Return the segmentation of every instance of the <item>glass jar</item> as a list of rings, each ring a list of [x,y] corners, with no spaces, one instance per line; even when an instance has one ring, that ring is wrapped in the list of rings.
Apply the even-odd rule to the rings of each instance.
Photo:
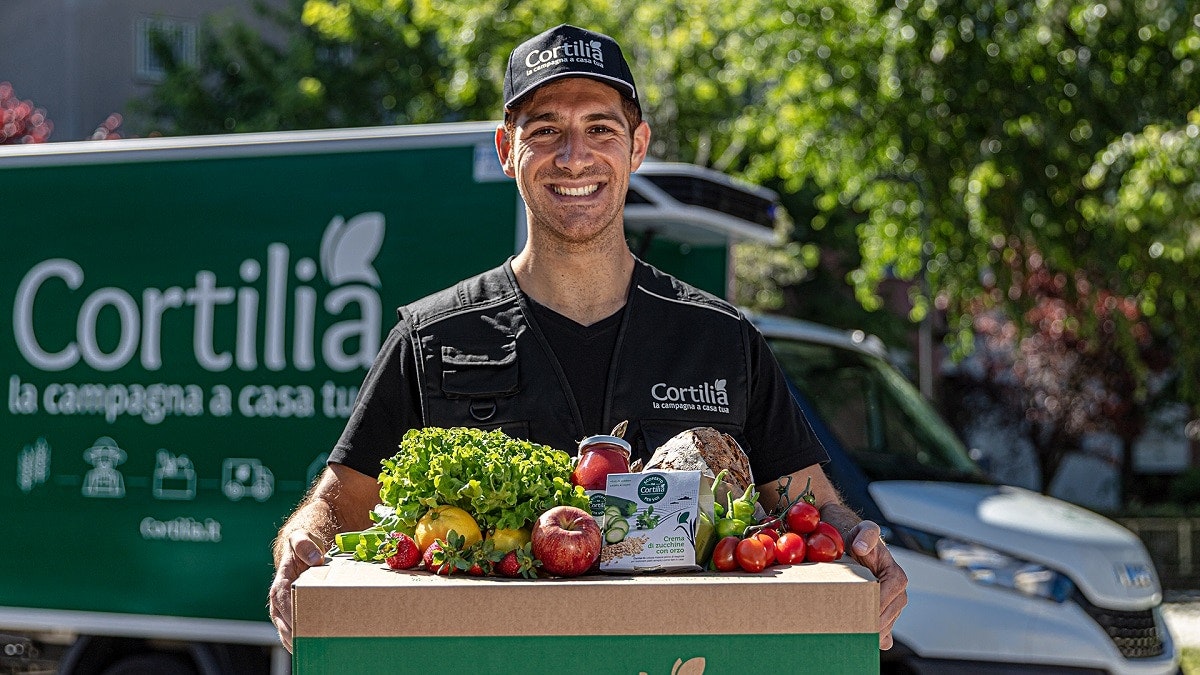
[[[586,438],[579,443],[578,460],[571,476],[572,483],[584,487],[585,491],[605,490],[607,476],[611,473],[629,473],[630,467],[631,445],[620,437],[608,435],[598,435]]]
[[[590,512],[603,532],[606,495],[607,476],[612,473],[629,473],[630,467],[631,445],[620,437],[609,435],[598,435],[586,438],[580,442],[577,462],[571,477],[572,483],[583,487],[588,498]]]

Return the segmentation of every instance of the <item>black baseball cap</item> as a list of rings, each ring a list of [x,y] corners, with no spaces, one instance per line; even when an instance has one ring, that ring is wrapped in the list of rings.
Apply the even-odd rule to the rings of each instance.
[[[619,46],[612,37],[574,26],[563,24],[542,33],[521,44],[510,55],[505,76],[503,93],[506,111],[518,100],[542,85],[564,77],[586,77],[608,84],[641,108],[632,74]]]

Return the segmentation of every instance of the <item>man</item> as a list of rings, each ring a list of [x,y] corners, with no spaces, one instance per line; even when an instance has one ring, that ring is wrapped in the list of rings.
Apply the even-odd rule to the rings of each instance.
[[[735,308],[653,269],[632,256],[623,234],[623,206],[631,174],[644,160],[650,139],[631,74],[618,46],[610,37],[563,25],[532,38],[512,52],[504,85],[505,123],[496,133],[497,153],[506,173],[515,179],[526,205],[528,240],[522,251],[504,265],[399,310],[401,316],[367,377],[351,417],[322,478],[279,533],[275,548],[277,572],[270,594],[271,614],[285,645],[291,648],[291,582],[305,569],[319,563],[335,532],[363,529],[378,498],[379,460],[393,455],[406,429],[424,426],[482,426],[567,450],[583,437],[604,432],[626,419],[635,453],[645,458],[667,438],[694,426],[710,426],[733,435],[747,451],[767,511],[779,501],[778,486],[790,476],[792,497],[811,480],[822,518],[842,531],[852,555],[881,581],[880,646],[891,647],[891,629],[906,601],[906,577],[882,542],[878,525],[860,520],[843,504],[819,465],[828,458],[795,403],[763,338]],[[708,386],[714,406],[672,406],[654,399],[653,390]]]

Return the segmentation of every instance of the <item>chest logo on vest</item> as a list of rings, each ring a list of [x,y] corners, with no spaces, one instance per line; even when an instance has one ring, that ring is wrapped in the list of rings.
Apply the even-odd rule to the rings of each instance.
[[[652,404],[654,409],[689,410],[697,410],[729,414],[729,400],[726,388],[727,380],[722,378],[696,385],[686,386],[677,386],[663,382],[654,384],[651,389]]]

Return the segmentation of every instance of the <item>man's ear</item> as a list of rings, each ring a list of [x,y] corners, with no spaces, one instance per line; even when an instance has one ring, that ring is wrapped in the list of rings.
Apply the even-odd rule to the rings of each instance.
[[[497,128],[495,139],[496,149],[500,163],[505,174],[511,178],[515,178],[515,172],[512,162],[512,141],[505,127],[502,125]]]
[[[633,131],[631,154],[631,172],[636,171],[644,160],[648,151],[649,143],[651,136],[651,131],[647,122],[643,119]]]

